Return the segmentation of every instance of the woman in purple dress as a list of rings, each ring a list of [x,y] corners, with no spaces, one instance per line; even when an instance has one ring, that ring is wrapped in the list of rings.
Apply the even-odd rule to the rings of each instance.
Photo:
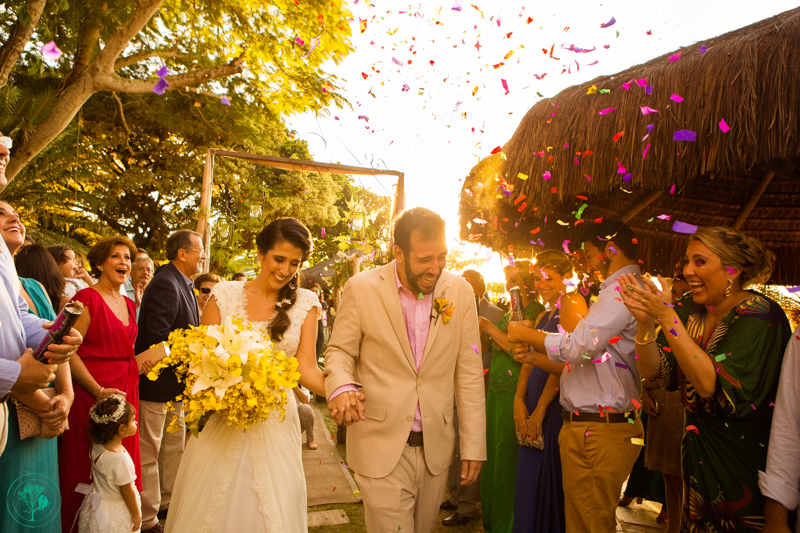
[[[561,409],[558,392],[560,375],[564,365],[553,363],[541,355],[539,366],[524,364],[519,377],[515,399],[514,416],[518,432],[532,440],[542,436],[544,441],[543,449],[520,445],[518,452],[515,493],[513,532],[518,533],[556,533],[565,531],[563,490],[560,451],[558,437],[562,424]],[[584,299],[577,293],[567,294],[566,284],[572,275],[572,264],[568,256],[561,251],[547,250],[536,255],[535,273],[536,289],[547,309],[537,317],[535,329],[551,332],[571,332],[588,311]]]

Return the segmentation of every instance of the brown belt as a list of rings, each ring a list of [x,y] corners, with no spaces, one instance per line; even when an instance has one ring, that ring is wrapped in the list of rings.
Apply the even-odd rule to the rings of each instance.
[[[407,440],[407,444],[412,447],[419,447],[423,446],[423,432],[415,432],[411,431]]]
[[[639,418],[636,409],[626,414],[627,413],[612,413],[606,412],[601,415],[600,413],[586,412],[574,412],[562,410],[562,417],[565,422],[592,422],[615,423],[619,423],[628,422],[629,419],[634,421]]]

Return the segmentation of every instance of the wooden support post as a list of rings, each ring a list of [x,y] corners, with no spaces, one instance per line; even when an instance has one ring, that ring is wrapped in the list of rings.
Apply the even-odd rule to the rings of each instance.
[[[203,272],[208,272],[210,267],[211,249],[210,250],[211,231],[210,220],[213,180],[214,155],[215,149],[209,149],[206,158],[204,170],[202,187],[196,232],[201,235],[206,255]]]
[[[622,222],[626,223],[643,210],[663,193],[663,190],[656,190],[649,193],[649,194],[640,200],[634,205],[623,215],[619,218]]]
[[[757,185],[755,189],[749,196],[746,203],[740,209],[732,225],[733,229],[740,229],[743,224],[765,191],[775,174],[773,171],[768,171],[762,178]]]

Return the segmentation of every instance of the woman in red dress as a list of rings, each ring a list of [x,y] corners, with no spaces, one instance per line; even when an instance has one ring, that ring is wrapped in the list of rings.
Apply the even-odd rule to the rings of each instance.
[[[89,410],[97,400],[115,394],[123,394],[138,411],[139,377],[133,347],[137,333],[135,302],[121,295],[120,288],[130,274],[131,262],[137,250],[132,241],[123,235],[101,239],[90,251],[87,258],[94,276],[98,278],[98,283],[92,287],[79,291],[72,300],[84,303],[84,311],[74,327],[84,336],[84,342],[70,361],[75,397],[68,419],[70,429],[62,436],[59,451],[59,470],[62,499],[62,530],[66,532],[71,528],[84,497],[74,490],[79,483],[91,484],[90,443],[88,432]],[[142,492],[138,429],[136,434],[121,441],[135,463],[137,489]]]

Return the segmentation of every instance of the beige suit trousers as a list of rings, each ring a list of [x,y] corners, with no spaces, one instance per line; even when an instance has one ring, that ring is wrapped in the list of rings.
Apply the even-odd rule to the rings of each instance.
[[[637,418],[634,423],[564,422],[559,437],[565,505],[566,533],[612,533],[616,531],[616,511],[622,486],[641,450],[642,445],[633,443],[631,439],[644,439],[642,422]]]
[[[8,422],[8,412],[6,402],[0,404],[0,454],[1,456],[7,444]]]
[[[354,477],[360,489],[364,505],[366,529],[368,533],[382,533],[400,531],[404,533],[431,533],[434,529],[438,518],[439,506],[444,498],[448,475],[447,470],[438,475],[433,475],[425,464],[424,447],[413,447],[406,445],[398,464],[390,474],[381,478],[370,478],[356,473]]]
[[[140,448],[143,490],[141,494],[142,510],[142,531],[154,527],[158,521],[157,514],[159,510],[168,507],[178,470],[185,446],[185,425],[181,411],[182,402],[174,402],[171,410],[167,411],[167,403],[144,401],[140,399],[139,417]],[[166,431],[174,416],[178,416],[181,429],[173,434]]]

